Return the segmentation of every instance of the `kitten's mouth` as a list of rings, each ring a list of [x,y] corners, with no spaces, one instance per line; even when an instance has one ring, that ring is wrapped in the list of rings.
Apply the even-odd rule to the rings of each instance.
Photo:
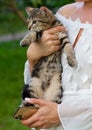
[[[31,28],[32,27],[28,27],[29,31]]]
[[[28,27],[29,31],[31,29],[33,25],[31,24],[29,24]]]

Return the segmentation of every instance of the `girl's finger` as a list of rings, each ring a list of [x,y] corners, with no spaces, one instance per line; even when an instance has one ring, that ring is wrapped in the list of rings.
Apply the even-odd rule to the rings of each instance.
[[[44,106],[45,104],[44,100],[42,99],[30,98],[32,99],[28,98],[25,98],[25,100],[29,103],[33,104],[37,104],[39,106]]]
[[[65,27],[63,26],[59,26],[52,28],[46,31],[49,32],[47,33],[53,34],[58,32],[65,31]]]

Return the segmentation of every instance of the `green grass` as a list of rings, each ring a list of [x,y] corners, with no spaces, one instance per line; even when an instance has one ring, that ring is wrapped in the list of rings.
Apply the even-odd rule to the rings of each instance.
[[[21,92],[23,84],[23,75],[24,63],[26,60],[26,49],[28,48],[23,48],[19,46],[19,41],[11,41],[13,42],[1,43],[0,44],[0,130],[28,130],[28,128],[24,126],[20,123],[21,122],[12,118],[12,117],[16,109],[20,103],[21,101]]]

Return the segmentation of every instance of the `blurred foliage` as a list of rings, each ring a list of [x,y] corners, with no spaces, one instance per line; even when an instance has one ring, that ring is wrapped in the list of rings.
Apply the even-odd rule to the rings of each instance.
[[[70,3],[74,1],[72,0],[58,0],[60,1],[55,0],[51,1],[53,0],[0,0],[0,35],[7,33],[15,33],[15,32],[24,30],[27,27],[25,26],[26,20],[26,16],[25,7],[27,6],[38,7],[42,6],[46,6],[53,11],[56,12],[58,8],[59,9],[62,6],[68,3]]]

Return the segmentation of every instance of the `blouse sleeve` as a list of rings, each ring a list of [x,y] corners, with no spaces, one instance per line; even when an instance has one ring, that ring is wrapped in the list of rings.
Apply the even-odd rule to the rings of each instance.
[[[66,97],[68,96],[64,97],[64,99],[61,104],[58,105],[58,112],[61,123],[63,126],[65,130],[91,130],[92,128],[92,95],[81,95],[83,96],[79,95],[72,95],[68,97]]]
[[[24,82],[25,84],[29,84],[31,77],[29,64],[28,59],[25,63],[24,70]]]

